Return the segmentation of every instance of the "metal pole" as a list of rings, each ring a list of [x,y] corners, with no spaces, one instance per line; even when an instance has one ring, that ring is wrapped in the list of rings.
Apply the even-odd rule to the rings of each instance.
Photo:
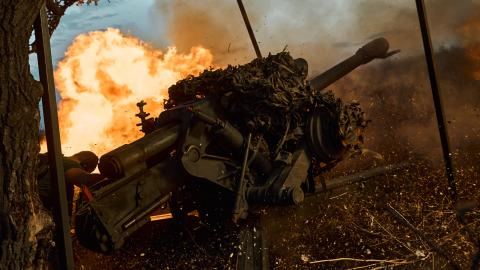
[[[43,5],[34,24],[39,73],[41,82],[44,90],[42,99],[48,154],[48,158],[53,190],[54,202],[54,209],[53,213],[56,226],[56,242],[59,253],[60,267],[63,269],[73,270],[74,268],[72,244],[70,234],[70,221],[68,213],[68,207],[62,157],[59,131],[53,72],[51,54],[50,39],[45,5]]]
[[[445,165],[448,182],[450,188],[451,198],[454,204],[457,202],[457,195],[456,184],[452,164],[450,147],[449,145],[447,128],[442,104],[443,104],[437,79],[433,54],[432,44],[430,36],[427,15],[424,2],[423,0],[416,0],[416,3],[419,20],[427,65],[435,109],[436,116],[440,137]]]
[[[234,204],[233,220],[236,224],[238,220],[244,213],[245,209],[245,183],[246,185],[245,178],[246,172],[248,165],[247,163],[249,154],[252,135],[252,133],[249,133],[247,139],[244,156],[243,158],[241,174],[238,183],[237,191]]]
[[[405,162],[403,163],[392,164],[388,165],[379,167],[359,172],[354,174],[328,180],[325,180],[325,184],[324,187],[315,190],[315,193],[321,193],[349,185],[359,182],[365,181],[375,177],[388,174],[405,168],[411,164]]]
[[[253,31],[251,26],[245,9],[243,5],[242,0],[237,0],[238,5],[239,7],[244,21],[249,35],[256,54],[257,56],[257,58],[262,58],[262,56],[257,42]]]

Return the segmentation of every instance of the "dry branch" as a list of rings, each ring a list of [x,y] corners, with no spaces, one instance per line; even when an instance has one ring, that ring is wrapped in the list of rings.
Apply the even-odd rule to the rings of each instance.
[[[426,242],[429,247],[439,255],[446,259],[450,266],[454,269],[460,269],[459,265],[451,258],[445,250],[435,243],[432,239],[428,238],[422,233],[414,226],[399,212],[395,209],[389,204],[387,204],[387,208],[389,212],[390,213],[402,224],[410,229],[421,239],[425,242]]]

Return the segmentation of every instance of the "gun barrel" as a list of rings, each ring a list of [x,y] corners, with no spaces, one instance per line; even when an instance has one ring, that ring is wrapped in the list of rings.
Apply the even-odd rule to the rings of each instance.
[[[160,153],[168,149],[177,141],[180,130],[180,124],[168,124],[132,143],[124,145],[102,156],[99,163],[99,169],[102,175],[112,179],[117,179],[137,172],[148,168],[148,160]]]
[[[389,45],[388,41],[384,38],[377,38],[362,47],[352,56],[321,74],[316,76],[310,81],[310,85],[315,89],[320,90],[324,89],[350,72],[359,66],[367,63],[377,58],[385,58],[389,56],[388,49],[389,49]]]

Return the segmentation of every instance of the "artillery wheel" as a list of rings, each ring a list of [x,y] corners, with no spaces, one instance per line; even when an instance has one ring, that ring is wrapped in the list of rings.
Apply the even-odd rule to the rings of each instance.
[[[270,269],[269,265],[268,248],[266,240],[266,234],[261,222],[261,218],[252,216],[243,224],[241,224],[239,235],[239,249],[237,253],[236,270],[245,270],[249,269],[258,270],[265,270]]]
[[[93,211],[89,206],[85,204],[81,198],[80,198],[77,203],[79,205],[79,209],[76,214],[75,231],[77,237],[80,243],[81,244],[89,249],[100,252],[107,253],[112,252],[114,248],[113,244],[105,229],[98,219]]]

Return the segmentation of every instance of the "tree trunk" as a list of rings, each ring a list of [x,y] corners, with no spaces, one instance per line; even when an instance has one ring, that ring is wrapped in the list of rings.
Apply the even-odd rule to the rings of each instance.
[[[29,39],[32,33],[32,26],[40,7],[44,1],[21,0],[0,0],[0,150],[0,269],[16,269],[37,268],[43,265],[41,258],[51,242],[52,230],[52,221],[49,215],[41,208],[36,189],[35,169],[37,154],[39,150],[38,141],[39,113],[38,105],[42,94],[42,89],[39,83],[33,79],[29,68],[28,49]]]

